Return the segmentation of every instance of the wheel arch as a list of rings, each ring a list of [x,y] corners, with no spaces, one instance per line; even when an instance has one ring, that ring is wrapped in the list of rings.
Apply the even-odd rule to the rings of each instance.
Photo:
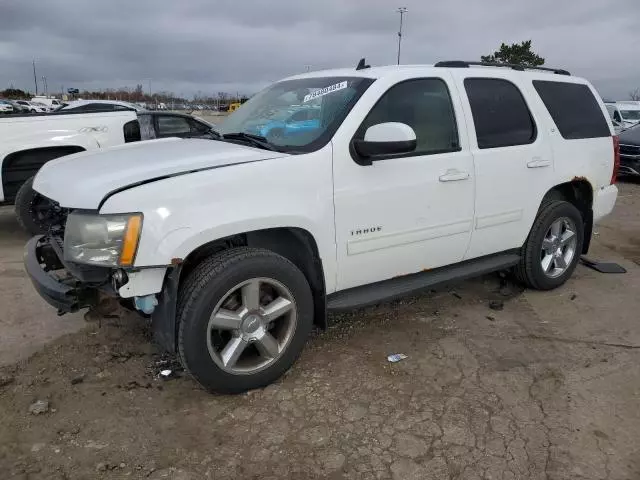
[[[576,177],[570,181],[556,185],[547,192],[540,204],[539,211],[549,202],[555,200],[564,200],[574,205],[580,212],[582,216],[584,225],[584,239],[582,253],[584,254],[588,253],[593,229],[593,203],[594,193],[592,184],[585,177]]]
[[[176,351],[178,325],[175,312],[180,285],[201,261],[212,255],[231,248],[245,246],[270,250],[286,258],[299,268],[307,279],[311,288],[314,304],[314,324],[320,328],[327,329],[326,292],[323,266],[316,240],[309,231],[298,227],[277,227],[245,232],[207,242],[193,250],[183,259],[175,259],[175,266],[168,273],[164,283],[159,306],[153,314],[153,328],[156,339],[168,350]]]
[[[79,145],[55,145],[51,146],[46,146],[27,148],[13,152],[5,156],[2,160],[1,165],[2,190],[5,201],[13,201],[18,191],[24,182],[31,177],[36,174],[43,165],[51,160],[64,156],[85,151],[86,147]]]

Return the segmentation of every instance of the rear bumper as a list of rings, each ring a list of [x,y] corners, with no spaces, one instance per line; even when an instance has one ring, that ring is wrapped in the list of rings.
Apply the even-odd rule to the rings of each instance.
[[[610,185],[597,190],[594,193],[593,208],[593,220],[595,222],[607,215],[613,210],[618,194],[618,188],[614,185]]]
[[[66,268],[58,250],[54,247],[54,243],[47,237],[39,235],[29,240],[24,249],[24,266],[36,290],[45,301],[57,309],[59,314],[73,312],[96,304],[98,299],[98,287],[80,281]]]

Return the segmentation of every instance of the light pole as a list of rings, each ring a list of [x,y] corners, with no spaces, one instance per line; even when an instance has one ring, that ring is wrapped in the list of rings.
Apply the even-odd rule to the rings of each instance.
[[[45,97],[49,96],[48,95],[48,92],[46,76],[42,76],[42,82],[43,84]]]
[[[35,63],[35,59],[32,60],[33,70],[34,79],[35,89],[35,94],[37,97],[38,93],[38,84],[37,80]]]
[[[407,11],[407,7],[399,7],[397,10],[398,13],[400,13],[400,23],[398,35],[398,47],[397,62],[398,66],[400,64],[401,44],[402,36],[403,16]]]

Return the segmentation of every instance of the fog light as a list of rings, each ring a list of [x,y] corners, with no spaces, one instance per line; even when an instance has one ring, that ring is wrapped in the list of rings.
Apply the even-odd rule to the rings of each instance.
[[[113,288],[117,291],[124,285],[128,282],[128,276],[124,270],[120,269],[117,269],[112,275],[112,284]]]

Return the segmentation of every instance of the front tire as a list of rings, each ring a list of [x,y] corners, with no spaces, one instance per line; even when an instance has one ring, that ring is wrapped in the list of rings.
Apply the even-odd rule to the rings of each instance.
[[[529,287],[540,290],[548,290],[558,287],[566,282],[573,272],[581,255],[584,238],[584,225],[582,215],[574,205],[566,201],[554,200],[544,205],[539,212],[524,246],[520,263],[515,269],[516,278]]]
[[[26,231],[32,235],[46,234],[51,226],[56,223],[54,217],[53,206],[49,200],[36,192],[33,188],[34,177],[31,177],[20,187],[16,195],[15,202],[15,212],[19,225]]]
[[[293,364],[301,352],[313,325],[313,301],[310,287],[303,273],[287,259],[268,250],[243,247],[227,250],[206,259],[190,273],[180,289],[177,312],[179,356],[185,369],[207,390],[219,393],[238,393],[268,385],[284,374]]]

